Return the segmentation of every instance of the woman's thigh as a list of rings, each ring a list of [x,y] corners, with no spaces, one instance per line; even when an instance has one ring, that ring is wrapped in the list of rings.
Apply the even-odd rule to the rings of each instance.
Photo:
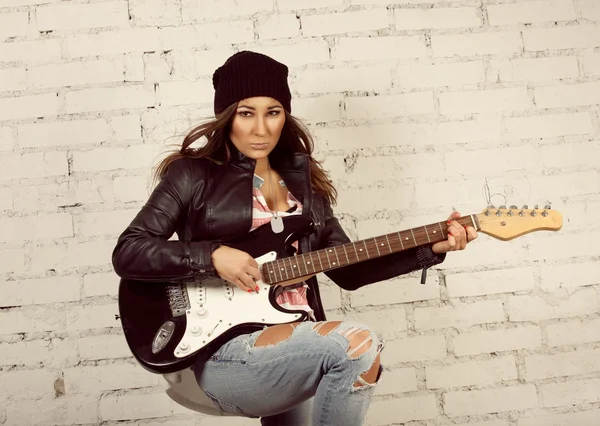
[[[223,411],[233,414],[254,417],[270,416],[286,412],[314,396],[322,377],[328,366],[333,365],[342,358],[346,358],[349,342],[342,334],[331,332],[337,328],[348,329],[352,327],[365,329],[364,325],[347,322],[326,322],[319,332],[315,330],[317,323],[307,322],[302,324],[277,326],[278,332],[273,332],[275,327],[235,338],[224,345],[202,366],[198,366],[196,374],[201,387]],[[356,379],[350,376],[348,386]],[[369,360],[365,363],[371,364],[374,360]],[[368,368],[363,367],[358,367],[364,371]]]

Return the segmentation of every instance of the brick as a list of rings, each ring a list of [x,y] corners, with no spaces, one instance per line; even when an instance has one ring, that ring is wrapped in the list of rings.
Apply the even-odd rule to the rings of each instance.
[[[204,46],[249,43],[255,42],[254,25],[253,20],[241,20],[237,21],[229,21],[213,23],[204,23],[201,25],[191,25],[176,27],[166,27],[161,29],[162,43],[163,50],[174,49],[183,49]]]
[[[32,87],[37,88],[61,87],[118,82],[122,82],[124,79],[125,64],[124,58],[106,60],[105,59],[59,64],[52,64],[29,68],[29,77]]]
[[[572,0],[555,0],[539,1],[527,1],[519,3],[488,5],[487,10],[490,25],[512,25],[532,23],[544,23],[548,21],[560,22],[561,21],[571,21],[577,18]]]
[[[336,6],[340,6],[344,5],[344,0],[278,0],[279,10],[284,11],[293,10],[312,9],[329,7]]]
[[[595,242],[600,236],[600,232],[590,232],[574,234],[564,234],[547,236],[543,239],[538,240],[539,243],[530,245],[530,255],[531,259],[544,259],[548,260],[566,258],[581,256],[594,256],[595,251]],[[561,246],[563,244],[570,245],[569,249]],[[547,183],[552,186],[552,181]],[[548,246],[556,245],[552,248]]]
[[[119,236],[139,211],[139,209],[129,209],[127,210],[114,210],[103,212],[88,212],[84,213],[79,217],[78,230],[78,234],[85,237],[103,235]]]
[[[259,41],[260,40],[287,38],[297,37],[300,33],[300,21],[295,14],[279,14],[275,15],[272,15],[260,21],[257,29]]]
[[[8,281],[0,284],[0,307],[43,304],[50,303],[74,301],[80,299],[80,285],[78,276],[68,276],[64,277],[55,277],[39,279]]]
[[[161,106],[168,106],[198,103],[203,99],[209,99],[213,97],[214,93],[211,80],[206,79],[193,82],[180,81],[172,82],[164,82],[160,84],[160,102]]]
[[[503,322],[505,318],[502,301],[498,300],[487,300],[468,303],[454,302],[452,306],[432,307],[415,308],[414,313],[415,329],[420,330],[427,330],[453,327],[456,328],[468,328],[474,325],[498,322]]]
[[[0,152],[5,152],[14,150],[15,145],[15,139],[13,135],[13,129],[10,127],[0,127]]]
[[[159,385],[159,376],[154,374],[150,374],[140,366],[131,364],[112,364],[107,366],[87,367],[78,367],[65,370],[65,384],[67,393],[76,395],[85,394],[97,394],[104,391],[125,389],[140,388]]]
[[[120,278],[113,272],[107,273],[97,273],[87,274],[83,276],[83,297],[104,296],[111,296],[116,297],[117,295]]]
[[[445,358],[447,353],[446,346],[446,341],[444,335],[425,335],[393,340],[386,342],[386,349],[381,353],[382,364],[389,365],[400,363],[413,362],[418,362]]]
[[[204,0],[200,2],[193,0],[182,0],[181,7],[184,20],[191,20],[206,21],[207,19],[216,20],[215,18],[221,18],[231,16],[236,16],[253,15],[259,13],[273,11],[274,8],[272,0],[243,1],[239,2],[232,0]]]
[[[384,91],[391,86],[391,75],[390,71],[387,67],[379,66],[373,66],[369,67],[349,68],[322,69],[299,71],[294,86],[296,91],[302,94],[315,93],[322,93],[348,91],[373,91],[380,92]]]
[[[563,49],[588,48],[596,47],[600,46],[600,28],[593,25],[584,24],[575,26],[563,26],[556,28],[528,29],[523,31],[524,46],[526,51],[539,51]]]
[[[94,171],[107,170],[126,169],[143,168],[152,166],[151,162],[154,160],[154,156],[158,154],[155,146],[143,145],[134,145],[124,148],[99,148],[83,152],[73,152],[73,171]]]
[[[511,82],[522,81],[541,82],[549,80],[553,80],[575,78],[579,77],[579,66],[576,56],[559,56],[555,57],[536,58],[499,60],[491,60],[488,69],[491,81],[500,82]]]
[[[173,412],[173,404],[167,394],[163,392],[158,394],[132,395],[107,395],[102,397],[99,404],[100,413],[102,421],[115,420],[134,420],[170,416]]]
[[[50,116],[54,116],[58,115],[59,108],[58,103],[58,98],[55,92],[50,94],[22,96],[18,97],[0,98],[0,117],[4,120],[14,120],[28,118],[33,118]]]
[[[325,14],[301,16],[302,33],[304,37],[310,37],[359,32],[373,31],[386,29],[390,26],[386,8],[377,8],[375,9]]]
[[[447,209],[451,206],[456,206],[457,200],[461,200],[461,203],[481,206],[483,200],[481,194],[482,186],[482,182],[466,181],[461,180],[460,184],[450,181],[446,181],[431,183],[415,183],[414,201],[418,207],[444,207]],[[431,194],[437,194],[432,198]]]
[[[37,26],[40,31],[98,28],[103,27],[126,26],[129,21],[128,7],[127,2],[121,1],[108,2],[83,4],[65,4],[41,6],[36,9]]]
[[[580,16],[586,19],[591,20],[600,21],[600,5],[594,0],[578,0],[577,4],[578,6]]]
[[[600,75],[600,54],[593,55],[583,56],[582,61],[582,66],[585,76],[596,76]]]
[[[451,8],[419,9],[395,9],[395,24],[397,30],[445,29],[450,28],[455,28],[478,27],[482,25],[482,21],[477,8],[471,7],[453,7]]]
[[[109,121],[110,128],[112,132],[112,137],[117,141],[121,141],[134,140],[138,141],[142,139],[140,116],[137,114],[132,114],[128,115],[111,117]]]
[[[87,397],[64,397],[57,399],[44,398],[30,401],[22,401],[17,404],[13,404],[7,408],[7,414],[9,418],[8,423],[18,425],[46,425],[50,424],[57,425],[88,424],[87,423],[98,424],[98,414],[97,401]]]
[[[28,35],[29,27],[29,12],[15,12],[13,13],[6,13],[0,14],[0,41],[4,41],[7,37],[16,37]]]
[[[14,201],[13,188],[0,188],[0,211],[3,210],[13,210],[14,208]]]
[[[0,350],[2,353],[0,360],[0,365],[4,365],[8,366],[19,365],[39,367],[41,364],[47,367],[52,366],[62,367],[66,365],[73,365],[77,364],[79,360],[76,340],[53,338],[55,339],[43,340],[22,341],[10,343],[0,343]]]
[[[111,254],[117,241],[114,240],[96,240],[98,241],[83,243],[69,242],[69,244],[60,244],[34,248],[31,253],[31,262],[30,266],[32,272],[42,272],[53,268],[56,272],[60,273],[71,268],[77,268],[87,266],[105,266],[110,265]]]
[[[600,350],[581,350],[553,355],[531,355],[525,357],[525,373],[528,381],[567,376],[588,374],[600,371]]]
[[[420,35],[415,36],[392,36],[370,37],[339,37],[335,51],[335,59],[342,61],[383,60],[411,58],[422,58],[427,56],[427,49],[424,37]]]
[[[522,46],[520,33],[516,31],[503,31],[505,32],[471,33],[467,34],[435,35],[431,35],[431,43],[434,57],[451,57],[457,55],[462,57],[480,55],[494,55],[511,56],[521,52],[521,46]]]
[[[446,153],[444,161],[448,170],[452,170],[453,166],[464,162],[470,166],[458,172],[462,175],[478,175],[501,174],[505,172],[516,170],[535,170],[540,169],[540,151],[537,147],[530,145],[516,147],[500,148],[480,150],[453,152]]]
[[[3,0],[2,5],[4,7],[11,7],[22,6],[33,5],[51,3],[57,2],[59,0]]]
[[[41,152],[37,153],[18,155],[10,155],[4,157],[5,162],[3,168],[0,168],[0,181],[24,178],[34,178],[67,175],[68,169],[67,157],[65,152]]]
[[[529,95],[525,87],[516,87],[518,88],[497,89],[463,92],[449,92],[440,94],[439,97],[441,113],[445,115],[456,114],[483,113],[488,113],[506,111],[515,111],[526,110],[533,106],[533,102]]]
[[[215,70],[220,66],[234,53],[233,49],[224,47],[218,49],[200,50],[195,52],[194,56],[196,64],[197,76],[200,77],[211,77]],[[287,47],[281,46],[280,50],[288,51]],[[277,48],[279,46],[273,46],[273,48]]]
[[[343,97],[338,94],[329,94],[331,95],[326,95],[308,98],[294,98],[292,102],[292,109],[294,113],[294,116],[299,118],[306,122],[311,122],[313,123],[339,121],[341,118],[341,112]]]
[[[444,411],[448,416],[456,416],[491,413],[507,411],[521,410],[538,407],[538,399],[536,389],[533,384],[524,385],[482,390],[458,392],[449,392],[445,394]]]
[[[111,88],[93,88],[67,92],[66,95],[66,113],[76,113],[117,109],[138,108],[142,108],[154,106],[154,87],[147,85],[140,85],[138,86],[127,86]]]
[[[438,417],[438,411],[435,395],[429,395],[417,396],[388,400],[374,402],[369,406],[371,407],[366,416],[366,424],[376,426],[381,426],[400,422],[404,423],[414,420],[421,420],[432,419]]]
[[[444,164],[442,154],[414,154],[398,156],[391,156],[359,157],[356,162],[351,172],[348,173],[349,178],[359,180],[365,185],[374,183],[383,179],[387,181],[392,180],[402,180],[408,176],[415,177],[438,177],[443,178],[444,174]],[[390,231],[398,231],[401,229],[394,229]],[[381,174],[374,172],[378,170]]]
[[[584,380],[568,382],[553,383],[540,385],[540,398],[542,407],[555,407],[575,405],[600,401],[600,379],[591,379],[589,380]]]
[[[368,192],[361,190],[340,190],[337,207],[337,212],[355,214],[372,212],[373,209],[380,210],[405,209],[409,207],[412,200],[412,188],[373,188]],[[381,200],[386,200],[385,204]]]
[[[176,26],[180,24],[182,19],[181,3],[176,0],[129,0],[129,12],[134,26],[151,26],[155,27],[170,26]]]
[[[449,388],[476,385],[490,385],[506,381],[515,380],[518,376],[515,358],[511,355],[502,357],[479,361],[472,361],[440,366],[429,366],[425,367],[427,389]]]
[[[33,241],[73,236],[73,229],[72,218],[70,214],[60,213],[62,214],[53,214],[23,217],[17,217],[0,219],[0,241],[6,242],[25,241]]]
[[[59,183],[41,184],[25,185],[21,185],[19,189],[19,197],[15,198],[15,210],[25,212],[38,211],[55,212],[57,206],[63,206],[72,204],[73,198],[69,193],[70,191],[68,181]]]
[[[64,309],[55,308],[47,306],[31,306],[23,308],[6,310],[0,311],[0,335],[5,334],[25,333],[49,331],[64,330],[65,324],[65,313]]]
[[[583,322],[578,320],[555,324],[553,324],[546,326],[546,330],[549,346],[572,345],[581,344],[600,341],[600,318],[597,319],[589,320]]]
[[[401,333],[406,331],[408,327],[406,317],[406,310],[402,307],[396,307],[391,309],[387,309],[372,311],[374,310],[359,312],[349,312],[346,314],[346,318],[361,322],[370,326],[385,340],[397,337]]]
[[[61,45],[60,40],[56,39],[51,40],[27,41],[0,44],[0,63],[5,62],[15,62],[38,63],[48,62],[61,59]]]
[[[28,124],[22,125],[17,128],[19,147],[38,147],[67,146],[81,144],[92,144],[108,141],[108,125],[104,119],[98,119],[94,120],[78,120]]]
[[[600,83],[589,83],[575,84],[556,86],[539,87],[535,89],[535,94],[536,106],[539,108],[551,108],[568,107],[592,105],[600,103]]]
[[[557,137],[575,134],[586,134],[593,133],[593,125],[589,113],[585,112],[577,113],[547,114],[536,116],[508,118],[504,120],[505,133],[507,138],[512,139],[523,139],[549,137]]]
[[[25,268],[25,251],[22,249],[0,249],[0,258],[3,260],[0,263],[0,273],[15,273],[19,274],[24,272]]]
[[[558,266],[544,265],[540,266],[541,289],[547,292],[552,292],[561,289],[566,289],[570,294],[579,287],[586,286],[597,285],[600,281],[600,262],[589,262],[573,264],[557,265]]]
[[[600,410],[587,410],[589,411],[572,412],[561,414],[554,414],[523,418],[519,418],[517,425],[520,426],[569,426],[573,425],[582,426],[596,426],[600,417]]]
[[[82,360],[99,360],[121,358],[130,357],[131,353],[123,335],[100,335],[102,336],[83,337],[78,339],[79,349],[80,356]]]
[[[115,314],[118,314],[118,308],[116,302],[104,305],[92,305],[74,306],[66,313],[67,325],[67,330],[82,330],[121,326],[120,321],[115,319]]]
[[[25,68],[8,68],[6,69],[0,69],[0,92],[15,91],[27,90],[27,72]]]
[[[567,297],[564,292],[560,292],[561,299],[558,303],[551,299],[547,301],[540,296],[532,296],[526,295],[510,297],[507,310],[510,321],[539,321],[556,318],[565,318],[594,313],[598,310],[598,302],[594,289],[587,288],[582,289]]]
[[[128,176],[126,177],[117,177],[112,182],[115,200],[120,202],[143,201],[147,199],[149,195],[148,185],[150,182],[146,176]]]
[[[358,149],[366,147],[374,148],[384,146],[393,146],[405,144],[417,144],[420,140],[425,144],[427,134],[431,137],[434,132],[431,125],[423,125],[407,124],[401,125],[397,124],[389,125],[356,126],[327,128],[317,127],[314,132],[315,137],[322,149],[335,150],[341,149],[346,150]],[[401,135],[406,135],[406,140],[402,139]]]
[[[506,351],[537,347],[541,346],[541,332],[539,327],[535,326],[522,326],[514,328],[491,330],[484,330],[475,332],[460,334],[454,338],[454,353],[458,356],[473,355],[483,353],[488,353]]]
[[[481,272],[450,274],[446,276],[446,284],[449,297],[467,297],[488,295],[492,294],[507,293],[532,290],[534,287],[533,269],[529,267],[515,268],[483,271]]]
[[[493,420],[491,421],[486,421],[470,423],[461,423],[456,426],[511,426],[507,420]]]
[[[346,117],[350,119],[392,117],[431,114],[435,112],[433,92],[417,92],[415,93],[370,97],[348,97],[345,102],[346,106]]]
[[[270,0],[258,0],[254,1],[236,2],[235,4],[236,8],[235,13],[237,15],[252,15],[263,12],[270,12],[274,10],[274,3]],[[222,4],[219,0],[218,5]]]
[[[321,63],[329,62],[330,57],[329,46],[326,40],[318,39],[310,39],[312,40],[294,42],[294,48],[290,49],[289,45],[278,45],[274,46],[258,45],[252,47],[252,51],[265,54],[280,62],[285,63],[290,69],[304,67],[308,64]],[[225,57],[222,62],[217,65],[218,66],[225,62]],[[211,73],[216,69],[212,68]],[[293,98],[293,102],[298,99]]]
[[[418,383],[415,368],[401,368],[388,371],[384,371],[382,374],[382,378],[375,390],[375,395],[379,395],[394,394],[415,391],[418,389]]]
[[[58,378],[58,374],[55,372],[40,370],[28,370],[18,371],[14,371],[4,372],[0,373],[0,395],[10,395],[12,400],[39,399],[54,391],[53,387],[54,381]]]
[[[161,32],[156,28],[136,28],[127,30],[111,31],[106,31],[95,34],[79,34],[66,36],[64,39],[65,47],[65,57],[70,58],[93,56],[108,56],[121,53],[140,52],[145,52],[161,50]]]
[[[429,65],[420,65],[402,66],[398,67],[394,78],[395,86],[406,88],[435,87],[459,87],[471,84],[477,84],[485,81],[485,68],[483,62],[479,61],[466,61],[468,62],[449,63],[445,63]]]

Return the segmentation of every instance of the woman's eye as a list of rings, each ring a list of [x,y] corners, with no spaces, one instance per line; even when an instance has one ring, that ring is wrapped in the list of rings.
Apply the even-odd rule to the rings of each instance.
[[[240,111],[239,114],[240,116],[244,117],[248,117],[252,114],[248,111]]]
[[[278,111],[272,111],[271,110],[270,115],[275,116],[279,115],[280,112]]]

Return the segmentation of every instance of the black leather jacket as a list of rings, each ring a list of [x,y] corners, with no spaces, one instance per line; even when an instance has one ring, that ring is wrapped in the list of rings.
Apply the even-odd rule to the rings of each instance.
[[[182,280],[209,278],[217,275],[211,260],[211,253],[221,242],[249,233],[252,221],[252,186],[255,161],[236,152],[228,165],[220,165],[206,159],[183,158],[172,163],[144,206],[119,238],[112,257],[115,272],[122,278],[153,281]],[[299,246],[301,253],[351,242],[334,216],[329,201],[311,190],[308,157],[304,154],[295,154],[286,162],[273,164],[294,196],[303,203],[303,214],[312,215],[317,231],[301,240]],[[428,245],[329,271],[325,274],[344,290],[355,290],[366,285],[441,263],[445,256],[434,254]],[[315,312],[316,320],[324,320],[325,316],[320,298],[317,281],[315,277],[307,279],[309,303]],[[175,232],[179,240],[168,240]]]

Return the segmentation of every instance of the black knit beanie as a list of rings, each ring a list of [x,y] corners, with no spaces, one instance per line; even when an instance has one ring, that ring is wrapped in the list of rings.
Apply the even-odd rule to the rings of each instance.
[[[291,113],[291,93],[287,82],[288,72],[287,66],[265,55],[249,51],[241,51],[233,55],[220,67],[213,74],[213,86],[215,90],[214,105],[214,111],[216,115],[220,113],[232,104],[244,99],[257,96],[267,96],[278,100],[286,110]]]

